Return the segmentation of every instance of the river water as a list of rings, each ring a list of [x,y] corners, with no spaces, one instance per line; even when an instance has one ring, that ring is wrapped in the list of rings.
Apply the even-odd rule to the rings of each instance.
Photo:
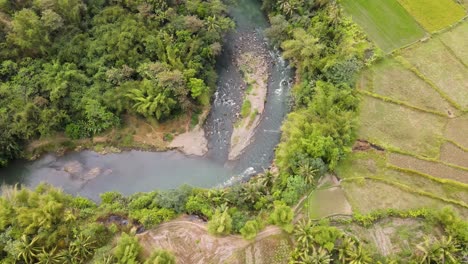
[[[236,30],[229,33],[223,46],[223,51],[217,63],[217,69],[219,76],[217,91],[213,100],[213,106],[206,122],[205,129],[208,140],[209,152],[203,157],[186,156],[176,151],[159,152],[131,151],[103,155],[90,151],[75,152],[59,157],[49,154],[35,161],[14,161],[9,167],[0,170],[0,182],[7,184],[22,184],[33,187],[43,181],[63,189],[68,193],[80,195],[97,200],[100,192],[117,191],[127,195],[137,192],[150,191],[156,189],[172,189],[184,184],[202,187],[211,187],[227,185],[244,179],[256,172],[261,172],[271,164],[274,156],[274,150],[280,139],[280,127],[288,109],[288,95],[292,79],[292,71],[281,57],[279,53],[269,47],[263,35],[263,31],[269,24],[260,9],[260,3],[255,0],[240,0],[237,5],[230,8],[230,14],[236,23]],[[266,103],[263,115],[251,143],[237,161],[227,161],[231,134],[236,117],[242,103],[242,87],[246,87],[234,62],[235,49],[242,45],[246,46],[248,40],[247,46],[256,47],[268,52],[271,59]],[[249,40],[244,36],[250,36]]]

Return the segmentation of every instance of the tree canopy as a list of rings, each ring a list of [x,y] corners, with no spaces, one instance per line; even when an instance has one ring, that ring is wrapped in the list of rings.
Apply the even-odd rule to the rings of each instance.
[[[189,110],[208,103],[216,82],[215,59],[220,52],[223,33],[233,27],[233,23],[226,15],[226,6],[219,0],[200,1],[196,0],[172,1],[132,0],[128,1],[76,0],[15,0],[0,2],[0,166],[21,153],[22,145],[29,140],[39,137],[49,136],[62,130],[71,138],[89,137],[119,124],[122,114],[132,113],[155,119],[166,119],[178,112]]]

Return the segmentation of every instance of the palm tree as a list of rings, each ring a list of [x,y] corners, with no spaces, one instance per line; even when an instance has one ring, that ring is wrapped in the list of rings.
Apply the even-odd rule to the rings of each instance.
[[[426,264],[435,263],[457,263],[456,255],[455,254],[460,251],[460,249],[457,244],[453,241],[451,236],[447,237],[443,236],[440,240],[435,240],[428,238],[426,238],[422,245],[417,245],[417,249],[423,254],[420,257],[420,264],[428,263]]]
[[[300,252],[297,252],[293,253],[293,258],[297,259],[292,263],[297,264],[327,264],[331,263],[332,259],[330,253],[329,255],[328,251],[321,247],[319,247],[318,251],[316,248],[312,246],[311,249],[311,253],[310,251],[306,249]]]
[[[219,32],[220,28],[220,26],[216,18],[216,16],[210,16],[206,18],[205,23],[207,27],[207,30],[211,32]]]
[[[76,236],[75,237],[74,241],[71,242],[69,247],[69,251],[74,255],[77,260],[83,261],[87,259],[90,255],[92,255],[93,251],[95,248],[95,241],[92,240],[90,236],[85,236],[85,235],[81,233]]]
[[[22,259],[25,263],[30,264],[28,263],[33,263],[33,259],[35,254],[38,250],[38,248],[34,246],[38,239],[38,237],[34,237],[30,242],[28,238],[25,234],[23,234],[19,242],[20,242],[17,247],[18,253],[16,257],[18,258],[16,259]]]
[[[252,205],[254,205],[262,194],[260,191],[260,185],[258,184],[252,183],[248,183],[246,184],[245,184],[243,189],[242,196],[243,200],[248,203]]]
[[[270,191],[276,179],[276,175],[274,175],[271,171],[267,170],[266,170],[263,175],[260,175],[259,178],[258,183],[262,186],[267,190]]]
[[[299,165],[298,171],[299,175],[303,177],[305,181],[305,183],[311,186],[315,183],[315,179],[318,170],[313,167],[309,159],[302,159]]]
[[[58,257],[60,261],[60,263],[74,264],[78,264],[79,262],[77,258],[74,254],[73,252],[68,249],[64,249],[66,250],[62,250],[58,253]]]
[[[35,263],[42,264],[62,264],[61,258],[59,254],[55,254],[56,248],[55,248],[50,251],[45,251],[47,250],[43,247],[41,251],[37,254],[34,256],[37,258],[37,262]]]
[[[356,246],[351,247],[347,254],[348,256],[347,260],[349,264],[368,264],[372,263],[372,259],[369,253],[359,244]]]
[[[352,251],[355,246],[355,241],[348,237],[346,237],[342,239],[341,244],[338,250],[338,260],[343,264],[345,264],[347,260],[348,256],[348,252]]]
[[[289,40],[283,42],[281,46],[284,50],[283,54],[286,59],[293,59],[294,66],[297,66],[302,73],[309,71],[313,72],[316,68],[317,59],[320,55],[324,47],[319,41],[319,39],[315,37],[301,28],[293,30],[293,39]]]
[[[300,243],[300,245],[304,248],[308,248],[313,245],[312,244],[314,239],[313,234],[313,227],[315,226],[310,219],[308,220],[301,220],[296,226],[294,232],[294,236],[296,237],[296,241]]]

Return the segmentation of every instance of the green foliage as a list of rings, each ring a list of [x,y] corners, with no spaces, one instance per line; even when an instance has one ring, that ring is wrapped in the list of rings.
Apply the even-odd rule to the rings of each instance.
[[[306,182],[305,182],[303,177],[297,176],[292,176],[287,178],[286,188],[282,191],[281,196],[282,200],[287,204],[289,205],[293,205],[297,203],[302,195],[304,195],[305,192],[307,187]]]
[[[260,230],[260,225],[258,221],[256,220],[249,220],[251,221],[247,221],[240,231],[244,239],[251,240],[255,238]]]
[[[138,239],[134,236],[129,235],[123,232],[114,251],[113,254],[117,261],[117,263],[125,264],[134,264],[139,263],[138,261],[142,248],[138,242]]]
[[[174,264],[176,263],[176,259],[170,252],[163,250],[159,249],[155,251],[154,251],[151,255],[145,262],[145,264]]]
[[[224,33],[233,27],[233,23],[226,15],[226,7],[219,1],[202,2],[190,0],[182,6],[175,2],[147,1],[96,1],[69,0],[29,1],[0,1],[0,8],[3,15],[0,30],[0,141],[0,166],[4,166],[8,160],[18,157],[25,142],[39,137],[52,136],[57,132],[63,132],[72,139],[90,137],[119,125],[122,114],[131,113],[161,120],[170,118],[176,113],[193,110],[200,105],[207,105],[216,81],[216,75],[214,71],[215,60],[221,49],[220,42]]]
[[[292,209],[290,207],[279,202],[275,202],[275,206],[273,211],[270,216],[270,221],[274,224],[279,226],[285,230],[286,232],[290,233],[294,230],[293,229],[292,221],[294,217],[294,213]]]
[[[137,220],[145,226],[145,227],[150,228],[162,222],[170,220],[174,218],[175,217],[175,213],[173,210],[165,208],[157,209],[148,209],[144,208],[144,209],[135,210],[130,212],[129,216],[133,219]]]
[[[201,195],[196,195],[194,196],[190,196],[185,206],[187,212],[191,214],[203,215],[207,217],[211,217],[213,213],[213,210],[210,201],[205,197]]]
[[[246,99],[243,103],[241,109],[241,116],[245,118],[249,116],[251,112],[251,103],[250,101]]]
[[[277,156],[278,166],[282,169],[288,171],[300,170],[296,167],[292,167],[295,163],[289,163],[299,154],[312,159],[321,159],[328,164],[330,169],[334,169],[337,163],[346,153],[350,151],[350,145],[354,141],[355,117],[358,100],[353,91],[346,85],[337,86],[327,82],[317,81],[315,89],[314,99],[306,109],[294,112],[288,115],[287,119],[283,126],[283,131],[285,140],[278,145]]]
[[[92,210],[97,206],[90,201],[80,197],[75,198],[47,185],[39,185],[34,191],[26,189],[10,188],[3,188],[0,200],[0,255],[15,262],[34,263],[79,263],[86,262],[93,254],[95,249],[109,243],[110,239],[109,232],[104,225],[91,221],[82,214],[82,210]]]
[[[215,213],[214,213],[212,218],[208,223],[208,230],[211,234],[216,235],[226,235],[230,233],[232,229],[232,219],[227,210],[221,211],[220,209],[216,209]]]

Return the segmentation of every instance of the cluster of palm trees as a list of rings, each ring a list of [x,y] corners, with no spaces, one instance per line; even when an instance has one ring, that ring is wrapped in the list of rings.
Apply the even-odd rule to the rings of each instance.
[[[416,258],[420,261],[421,264],[442,263],[460,263],[460,259],[459,254],[462,250],[460,246],[455,239],[450,236],[443,236],[439,239],[432,238],[426,237],[424,242],[417,246]],[[464,252],[466,258],[468,256],[468,252]]]
[[[372,258],[368,251],[364,249],[358,240],[350,237],[341,231],[332,227],[328,231],[326,226],[320,225],[315,223],[310,220],[303,220],[297,224],[294,231],[296,246],[291,255],[291,259],[290,263],[295,264],[325,264],[334,263],[367,264],[374,263]],[[329,236],[329,241],[324,241],[323,238],[322,231],[338,234]]]
[[[15,260],[29,264],[29,263],[48,264],[57,264],[68,263],[72,264],[77,263],[82,263],[88,259],[93,253],[96,248],[96,243],[91,237],[80,233],[74,237],[67,249],[58,250],[57,246],[51,249],[41,246],[39,242],[39,237],[36,236],[31,238],[24,234],[21,237],[14,245],[14,249],[12,251],[16,252]]]

